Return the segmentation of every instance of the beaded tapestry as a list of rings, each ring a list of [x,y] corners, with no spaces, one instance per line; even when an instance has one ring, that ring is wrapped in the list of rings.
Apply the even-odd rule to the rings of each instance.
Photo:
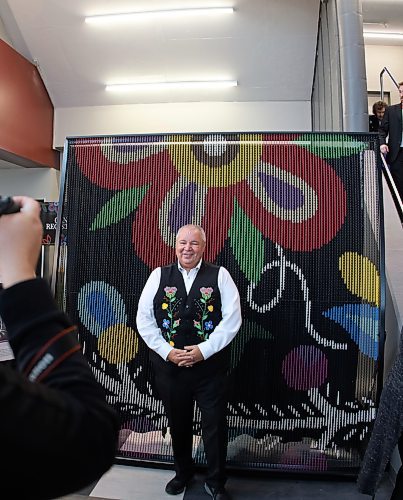
[[[118,458],[172,463],[171,442],[163,407],[156,394],[146,346],[137,333],[135,320],[139,296],[152,268],[175,261],[175,233],[183,223],[202,224],[207,234],[206,260],[226,266],[240,290],[243,324],[231,347],[228,467],[305,472],[350,472],[359,468],[361,449],[370,432],[376,411],[380,351],[382,347],[382,277],[383,261],[377,141],[372,134],[311,133],[295,134],[268,133],[218,134],[118,136],[69,138],[66,145],[63,214],[67,220],[66,268],[59,260],[58,291],[69,313],[78,324],[83,350],[97,378],[107,390],[108,400],[120,412],[122,422]],[[199,415],[195,407],[194,446],[195,462],[204,465]]]

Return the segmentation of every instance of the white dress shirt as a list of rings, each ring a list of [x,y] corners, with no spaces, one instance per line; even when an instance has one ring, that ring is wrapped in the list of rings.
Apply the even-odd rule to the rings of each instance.
[[[239,292],[229,273],[224,267],[220,267],[218,275],[218,286],[221,297],[222,310],[221,308],[222,319],[211,334],[208,339],[198,344],[200,350],[205,360],[221,350],[230,343],[237,333],[241,325],[242,321]],[[168,354],[173,348],[163,337],[155,319],[153,301],[160,285],[161,272],[161,268],[159,267],[152,271],[147,281],[140,297],[136,321],[137,325],[137,330],[146,343],[148,347],[156,352],[165,360],[167,360]],[[200,268],[202,261],[199,264],[188,272],[178,264],[178,268],[182,275],[187,293],[188,294]]]

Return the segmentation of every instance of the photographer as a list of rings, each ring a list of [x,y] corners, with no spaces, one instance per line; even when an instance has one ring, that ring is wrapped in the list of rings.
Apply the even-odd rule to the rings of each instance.
[[[108,470],[114,461],[119,426],[117,414],[106,402],[103,389],[97,382],[81,351],[76,335],[76,330],[66,315],[58,309],[45,281],[35,277],[35,269],[41,245],[42,229],[39,204],[31,198],[14,196],[14,201],[20,208],[19,212],[0,216],[0,279],[4,287],[0,294],[0,314],[6,326],[10,344],[14,352],[16,369],[0,365],[0,397],[1,411],[0,418],[1,468],[0,489],[2,498],[50,499],[75,492],[96,480]]]

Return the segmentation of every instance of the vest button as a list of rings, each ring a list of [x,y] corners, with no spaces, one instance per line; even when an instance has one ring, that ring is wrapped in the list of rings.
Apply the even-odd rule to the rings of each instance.
[[[190,308],[189,307],[189,305],[186,305],[186,309]]]

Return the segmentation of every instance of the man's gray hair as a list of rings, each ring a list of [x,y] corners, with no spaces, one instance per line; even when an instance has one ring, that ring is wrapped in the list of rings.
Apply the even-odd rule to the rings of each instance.
[[[201,226],[193,224],[187,224],[181,227],[180,227],[176,235],[176,240],[178,239],[178,235],[181,230],[186,228],[187,229],[191,229],[199,231],[200,234],[204,243],[206,243],[206,235],[204,230]]]

